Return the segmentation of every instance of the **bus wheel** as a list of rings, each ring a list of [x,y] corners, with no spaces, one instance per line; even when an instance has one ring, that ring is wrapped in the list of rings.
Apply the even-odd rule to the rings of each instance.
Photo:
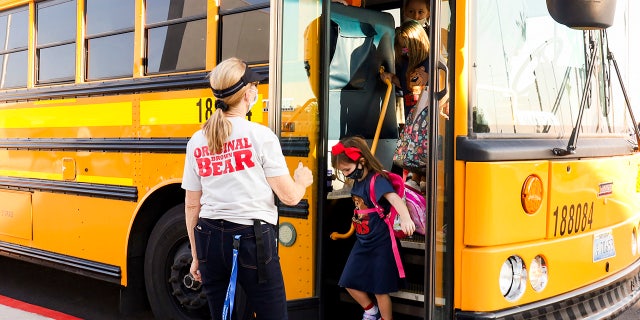
[[[144,268],[146,289],[150,305],[155,316],[160,319],[201,319],[209,317],[208,304],[205,296],[200,287],[194,288],[186,277],[189,273],[191,261],[191,254],[185,225],[184,204],[180,204],[167,211],[158,222],[152,232],[146,250]]]

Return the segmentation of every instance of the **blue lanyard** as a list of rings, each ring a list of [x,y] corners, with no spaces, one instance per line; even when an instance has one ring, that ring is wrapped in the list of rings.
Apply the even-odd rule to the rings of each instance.
[[[239,244],[241,235],[234,235],[233,247],[234,245],[233,253],[232,268],[230,280],[225,299],[223,308],[223,312],[222,316],[223,320],[231,319],[232,312],[234,304],[234,300],[236,287],[237,277],[237,260]],[[227,319],[227,312],[229,317]]]

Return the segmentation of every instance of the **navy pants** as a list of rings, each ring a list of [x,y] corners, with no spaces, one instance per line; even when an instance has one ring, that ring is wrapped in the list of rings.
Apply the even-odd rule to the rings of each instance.
[[[248,302],[255,312],[258,319],[287,320],[287,308],[283,277],[277,252],[277,241],[273,226],[268,224],[261,225],[262,235],[264,241],[266,260],[266,265],[260,266],[266,270],[267,282],[259,284],[258,279],[256,241],[253,225],[242,225],[223,220],[214,220],[201,218],[194,231],[197,254],[204,287],[213,320],[221,319],[223,306],[232,268],[233,248],[233,235],[241,235],[238,257],[238,285],[242,286],[247,295]]]

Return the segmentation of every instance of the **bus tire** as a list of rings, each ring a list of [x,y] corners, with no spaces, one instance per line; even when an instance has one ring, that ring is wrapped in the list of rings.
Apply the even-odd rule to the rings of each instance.
[[[184,204],[179,204],[166,212],[159,220],[152,231],[146,249],[144,267],[145,285],[150,306],[155,317],[159,319],[189,320],[196,319],[210,319],[210,315],[206,297],[201,287],[196,290],[188,288],[184,283],[184,277],[188,275],[192,258],[185,223]],[[236,292],[235,305],[233,315],[235,319],[250,319],[252,314],[249,310],[245,293],[241,289]]]
[[[189,320],[207,318],[209,314],[206,298],[201,294],[201,290],[193,290],[188,288],[181,283],[183,279],[189,272],[191,260],[188,237],[185,225],[184,204],[180,204],[168,210],[159,220],[152,231],[146,249],[144,267],[145,285],[150,306],[155,317],[161,319]]]

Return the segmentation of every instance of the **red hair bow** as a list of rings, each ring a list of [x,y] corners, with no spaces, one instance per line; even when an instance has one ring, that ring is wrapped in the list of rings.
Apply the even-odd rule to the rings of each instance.
[[[346,156],[350,159],[354,161],[357,161],[361,156],[361,150],[355,147],[346,147],[341,143],[343,142],[338,142],[337,144],[333,146],[331,152],[334,156],[344,152]]]

